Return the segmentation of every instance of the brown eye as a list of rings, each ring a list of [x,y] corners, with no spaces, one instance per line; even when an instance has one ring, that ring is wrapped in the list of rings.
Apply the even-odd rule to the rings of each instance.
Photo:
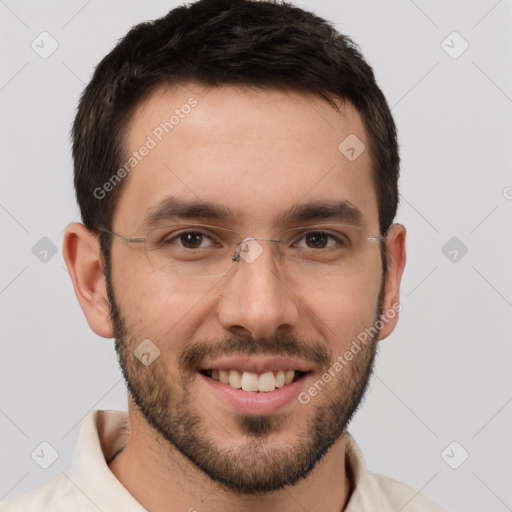
[[[184,233],[179,236],[180,241],[182,245],[186,248],[196,248],[201,247],[203,240],[204,235],[200,233],[196,232],[187,232],[189,233]]]
[[[327,247],[329,236],[328,234],[319,232],[312,232],[305,235],[306,243],[308,247],[315,248],[323,248]]]
[[[174,245],[186,249],[202,249],[211,247],[215,245],[211,237],[201,232],[195,231],[181,231],[183,232],[169,234],[163,238],[161,245],[170,248]]]

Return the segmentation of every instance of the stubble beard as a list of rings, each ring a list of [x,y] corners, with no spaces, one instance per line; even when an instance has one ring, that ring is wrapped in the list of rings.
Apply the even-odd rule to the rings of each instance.
[[[236,447],[222,447],[211,432],[210,424],[217,426],[186,388],[194,375],[180,369],[170,378],[170,369],[164,364],[165,358],[161,356],[149,366],[143,365],[133,353],[141,338],[132,333],[115,300],[109,274],[106,275],[107,287],[117,355],[130,395],[148,424],[153,427],[168,447],[177,450],[208,477],[233,494],[252,495],[268,493],[294,484],[306,477],[334,444],[340,439],[364,397],[373,368],[377,347],[378,331],[352,360],[319,395],[307,405],[297,405],[311,410],[305,429],[297,433],[295,441],[280,446],[274,441],[285,424],[290,422],[284,414],[262,415],[239,414],[235,416],[236,427],[243,437],[236,440]],[[231,354],[246,355],[257,353],[268,355],[305,355],[316,358],[320,370],[317,379],[332,366],[334,360],[320,343],[312,348],[296,338],[276,336],[271,339],[231,338],[224,341]],[[383,288],[381,287],[374,324],[382,316]],[[210,344],[204,342],[198,345],[200,354],[210,354]],[[183,353],[180,360],[187,359]]]

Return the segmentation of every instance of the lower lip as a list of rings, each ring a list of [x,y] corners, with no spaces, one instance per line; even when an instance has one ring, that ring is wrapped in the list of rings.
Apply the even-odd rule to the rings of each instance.
[[[270,392],[249,392],[234,388],[199,373],[199,376],[202,380],[214,393],[222,402],[227,403],[242,413],[251,414],[270,414],[276,412],[294,400],[298,400],[298,395],[303,388],[308,374],[303,375],[295,381],[289,384]]]

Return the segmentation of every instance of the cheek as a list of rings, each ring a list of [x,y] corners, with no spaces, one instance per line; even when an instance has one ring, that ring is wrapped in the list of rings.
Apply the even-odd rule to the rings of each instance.
[[[135,334],[139,337],[149,338],[157,344],[161,350],[170,353],[178,353],[182,348],[183,343],[193,336],[195,329],[206,313],[207,299],[214,284],[207,281],[200,283],[199,287],[175,280],[166,274],[159,272],[155,272],[144,265],[139,268],[133,267],[129,279],[116,288],[116,298],[122,313],[130,327],[130,334]]]
[[[328,340],[334,353],[341,353],[364,329],[373,325],[376,319],[378,299],[381,281],[381,275],[377,272],[363,276],[340,279],[339,284],[324,288],[314,293],[308,293],[304,299],[310,312],[308,315],[315,324],[316,330]]]

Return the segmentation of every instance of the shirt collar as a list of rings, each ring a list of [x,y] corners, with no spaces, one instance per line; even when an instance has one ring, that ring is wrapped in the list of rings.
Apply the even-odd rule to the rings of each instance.
[[[96,410],[89,413],[84,419],[81,426],[77,448],[75,452],[72,469],[67,475],[71,482],[98,508],[104,512],[147,512],[119,481],[109,469],[108,464],[126,445],[129,435],[129,423],[127,411]],[[366,479],[368,474],[363,455],[359,447],[352,436],[347,431],[345,435],[346,469],[352,491],[345,512],[358,512],[371,509],[368,493],[364,492]]]
[[[109,469],[108,464],[127,443],[129,432],[128,414],[123,411],[110,411],[96,410],[89,413],[84,419],[81,426],[77,448],[75,452],[72,469],[67,475],[70,480],[95,506],[103,512],[146,512],[145,508],[130,494]]]

